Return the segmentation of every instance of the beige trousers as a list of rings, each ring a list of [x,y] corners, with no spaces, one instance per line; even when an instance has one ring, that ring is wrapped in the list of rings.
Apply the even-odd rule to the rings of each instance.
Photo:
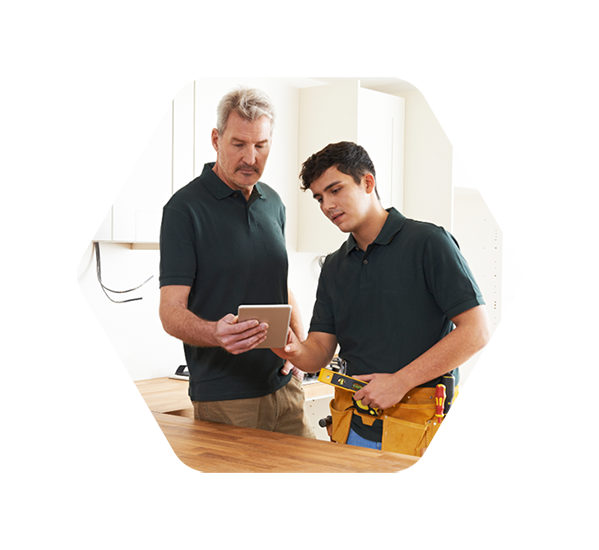
[[[315,435],[304,409],[305,396],[301,381],[292,375],[290,382],[276,392],[262,397],[222,401],[192,402],[194,407],[194,415],[196,419],[295,435],[306,437],[315,438]]]

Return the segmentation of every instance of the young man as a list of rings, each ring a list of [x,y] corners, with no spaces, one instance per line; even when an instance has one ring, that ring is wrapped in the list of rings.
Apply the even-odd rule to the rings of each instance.
[[[435,412],[435,388],[449,372],[459,379],[458,367],[487,344],[490,332],[483,299],[471,273],[452,236],[442,228],[432,224],[408,219],[394,208],[384,210],[377,196],[374,165],[365,150],[354,143],[342,142],[329,145],[306,160],[301,171],[302,189],[310,189],[325,216],[349,237],[340,249],[327,257],[322,269],[308,338],[303,342],[290,330],[287,347],[274,352],[306,372],[315,372],[329,364],[339,343],[339,355],[347,364],[347,374],[369,382],[352,397],[349,392],[337,388],[331,406],[333,422],[332,437],[334,441],[421,456],[438,428]],[[377,417],[363,410],[364,405],[382,411]]]
[[[266,338],[266,326],[253,321],[238,322],[235,313],[241,304],[282,304],[295,302],[287,286],[288,262],[284,236],[285,208],[278,194],[260,180],[270,151],[274,121],[274,110],[267,96],[256,89],[239,89],[228,94],[219,102],[217,127],[212,132],[212,143],[216,152],[216,162],[206,164],[201,175],[175,194],[164,207],[160,243],[160,318],[166,332],[183,341],[186,359],[190,374],[189,393],[197,419],[206,420],[310,437],[315,437],[304,411],[304,395],[299,371],[267,349],[253,349]],[[297,307],[293,307],[291,326],[301,333],[301,324]]]

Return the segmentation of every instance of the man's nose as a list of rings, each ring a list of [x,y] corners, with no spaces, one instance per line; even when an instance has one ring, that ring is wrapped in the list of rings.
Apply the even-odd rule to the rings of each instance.
[[[256,161],[256,155],[257,157],[256,151],[254,147],[248,147],[244,149],[244,154],[242,159],[246,164],[250,165],[254,165]]]
[[[321,209],[325,212],[327,212],[334,209],[336,206],[335,202],[333,198],[325,195],[322,199],[321,202]]]

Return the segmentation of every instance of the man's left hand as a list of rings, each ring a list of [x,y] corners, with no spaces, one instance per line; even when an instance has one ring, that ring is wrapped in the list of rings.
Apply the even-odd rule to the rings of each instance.
[[[355,393],[354,399],[365,405],[383,410],[391,407],[400,402],[410,388],[404,388],[398,379],[397,374],[381,373],[375,373],[367,375],[356,375],[355,378],[368,382],[366,386]]]
[[[288,361],[287,360],[281,370],[282,375],[286,375],[291,371],[292,375],[299,379],[299,380],[303,380],[305,373],[293,365]]]

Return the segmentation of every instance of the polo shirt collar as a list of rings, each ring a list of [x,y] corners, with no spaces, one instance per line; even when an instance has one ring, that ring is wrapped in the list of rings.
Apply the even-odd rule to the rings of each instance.
[[[239,192],[226,185],[216,174],[213,169],[215,162],[205,164],[201,176],[201,178],[206,187],[217,200],[221,200]],[[258,182],[254,185],[250,199],[255,196],[255,200],[264,198],[261,192],[260,182]]]
[[[374,244],[383,246],[388,245],[402,228],[405,222],[406,218],[405,216],[393,207],[386,210],[389,214],[379,234],[374,241]],[[357,243],[353,235],[351,233],[346,242],[346,254],[348,254],[352,251],[357,248]]]

